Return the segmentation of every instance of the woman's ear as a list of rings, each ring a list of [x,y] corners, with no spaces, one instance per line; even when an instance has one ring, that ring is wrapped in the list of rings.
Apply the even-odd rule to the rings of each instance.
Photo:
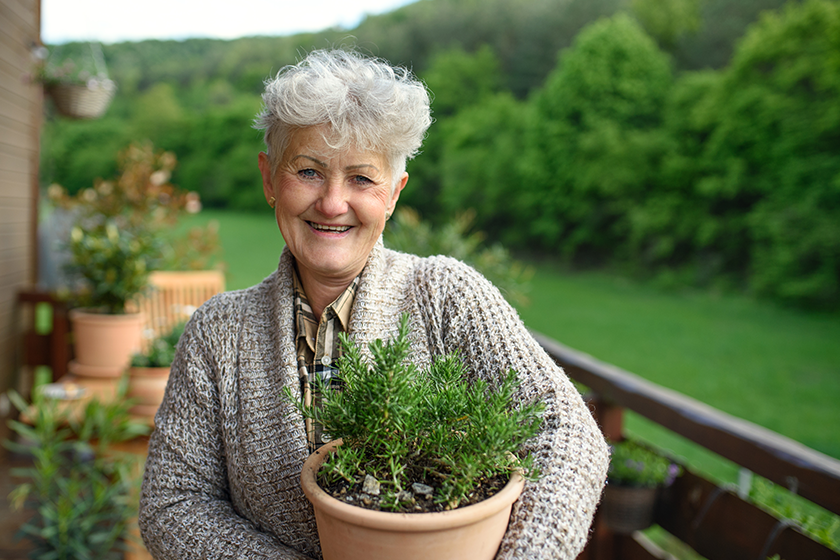
[[[396,183],[392,194],[390,203],[388,209],[388,214],[391,215],[393,214],[396,204],[402,191],[405,187],[409,178],[408,172],[404,172],[400,180]]]
[[[272,180],[271,163],[268,155],[264,152],[260,152],[258,156],[258,166],[262,176],[264,193],[266,201],[271,204],[270,198],[271,199],[275,197],[273,181]]]

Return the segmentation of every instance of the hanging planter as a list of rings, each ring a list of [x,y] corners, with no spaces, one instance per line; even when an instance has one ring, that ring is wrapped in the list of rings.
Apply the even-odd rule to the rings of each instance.
[[[110,104],[116,90],[116,85],[110,79],[100,80],[91,79],[87,84],[79,84],[61,83],[47,86],[47,92],[53,100],[56,108],[60,114],[71,118],[84,119],[96,119],[104,115]]]
[[[57,54],[44,59],[37,65],[37,79],[44,84],[45,92],[51,97],[58,112],[64,116],[77,119],[95,119],[104,115],[108,108],[116,91],[116,84],[109,78],[101,47],[97,44],[90,44],[90,55],[64,58]]]

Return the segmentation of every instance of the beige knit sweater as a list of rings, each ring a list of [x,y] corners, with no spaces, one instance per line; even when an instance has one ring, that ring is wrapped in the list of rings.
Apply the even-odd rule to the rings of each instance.
[[[313,511],[299,488],[299,474],[307,453],[303,419],[283,397],[284,386],[299,391],[294,339],[292,271],[293,257],[284,249],[277,271],[254,288],[217,295],[194,314],[180,343],[164,401],[156,417],[156,429],[151,438],[141,496],[140,527],[146,546],[157,560],[297,558],[321,557]],[[431,356],[458,350],[474,374],[494,384],[509,367],[520,372],[522,401],[542,400],[546,406],[542,430],[532,447],[543,474],[537,483],[528,483],[516,505],[497,558],[573,560],[584,546],[606,476],[608,450],[599,430],[575,388],[531,336],[497,289],[470,267],[447,257],[422,258],[386,250],[379,242],[374,248],[362,276],[348,332],[360,344],[397,335],[400,314],[407,312],[413,317],[412,352],[420,366],[429,363]]]

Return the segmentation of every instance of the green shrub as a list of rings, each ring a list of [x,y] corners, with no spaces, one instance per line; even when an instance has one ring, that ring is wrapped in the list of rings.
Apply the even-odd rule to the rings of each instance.
[[[392,249],[421,256],[446,255],[462,261],[474,267],[498,287],[506,297],[517,303],[526,303],[530,280],[533,275],[532,269],[513,259],[507,249],[498,243],[488,246],[484,245],[484,233],[479,231],[471,231],[476,212],[469,210],[460,213],[440,227],[435,227],[421,219],[420,214],[409,207],[398,207],[385,232],[385,245]]]

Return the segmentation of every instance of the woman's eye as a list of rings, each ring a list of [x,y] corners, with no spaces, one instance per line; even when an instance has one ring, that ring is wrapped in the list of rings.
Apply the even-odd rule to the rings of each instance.
[[[314,169],[308,168],[307,169],[303,169],[299,171],[298,170],[298,175],[304,178],[308,179],[312,179],[317,178],[318,174],[317,173]]]
[[[354,182],[361,185],[368,185],[373,183],[373,181],[369,178],[365,176],[359,175],[353,177]]]

